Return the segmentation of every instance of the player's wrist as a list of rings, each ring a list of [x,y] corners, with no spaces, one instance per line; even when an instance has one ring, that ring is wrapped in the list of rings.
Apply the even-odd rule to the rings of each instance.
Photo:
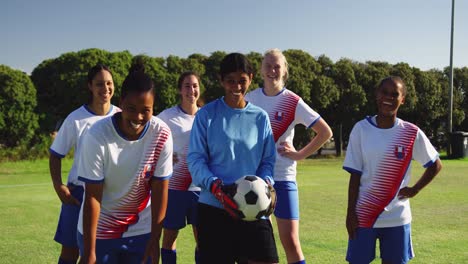
[[[300,149],[302,150],[296,150],[295,155],[295,160],[297,161],[305,159],[307,157],[307,153],[305,153],[304,149]]]
[[[64,189],[68,187],[62,183],[57,183],[59,184],[54,184],[54,189],[58,195],[59,194],[60,194],[64,192],[66,190]]]

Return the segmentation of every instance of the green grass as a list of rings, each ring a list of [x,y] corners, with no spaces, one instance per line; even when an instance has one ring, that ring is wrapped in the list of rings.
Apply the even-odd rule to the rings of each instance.
[[[60,247],[53,241],[60,205],[51,185],[47,160],[0,163],[0,259],[0,263],[56,263]],[[444,167],[440,175],[412,201],[413,223],[413,240],[416,256],[412,263],[468,263],[468,160],[443,160]],[[301,224],[300,228],[302,245],[308,261],[312,263],[344,263],[347,243],[347,233],[344,225],[347,199],[348,175],[341,169],[342,159],[316,159],[299,162],[298,181],[300,190]],[[178,243],[178,255],[179,263],[193,263],[193,246],[192,231],[187,228],[180,232]],[[413,173],[413,180],[420,176],[423,169],[414,162]],[[278,243],[281,263],[286,263],[284,252]],[[70,168],[71,160],[64,160],[64,172]],[[373,263],[380,263],[380,259],[376,259]]]

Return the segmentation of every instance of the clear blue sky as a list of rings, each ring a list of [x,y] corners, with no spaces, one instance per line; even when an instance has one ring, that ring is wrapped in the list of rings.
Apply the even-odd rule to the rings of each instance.
[[[66,52],[77,51],[88,48],[97,48],[113,51],[129,50],[134,55],[142,53],[152,56],[166,57],[170,54],[185,57],[194,53],[208,54],[218,50],[229,52],[237,51],[246,53],[252,51],[263,53],[266,49],[274,47],[282,49],[301,49],[316,57],[324,53],[334,61],[344,57],[362,62],[369,61],[406,62],[421,69],[442,68],[449,64],[451,0],[246,0],[134,0],[2,0],[0,4],[0,63],[29,73],[43,60],[57,57]],[[468,0],[456,0],[455,24],[454,67],[468,66]]]

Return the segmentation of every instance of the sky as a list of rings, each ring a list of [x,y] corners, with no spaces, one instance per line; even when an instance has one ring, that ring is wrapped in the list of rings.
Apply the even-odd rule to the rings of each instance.
[[[0,0],[0,64],[29,73],[44,60],[55,58],[66,52],[74,52],[89,48],[98,48],[113,52],[127,50],[134,55],[141,54],[157,57],[172,55],[185,57],[196,52],[208,56],[214,51],[237,52],[247,53],[252,51],[261,53],[271,48],[304,50],[316,58],[323,54],[335,61],[345,57],[359,62],[374,61],[385,61],[392,64],[403,62],[423,70],[435,68],[442,69],[450,64],[451,0],[249,0],[133,0]],[[454,67],[468,66],[468,0],[459,0],[455,2]]]

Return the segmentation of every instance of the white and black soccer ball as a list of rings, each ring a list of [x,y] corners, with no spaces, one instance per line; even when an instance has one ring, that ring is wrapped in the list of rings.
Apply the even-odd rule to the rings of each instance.
[[[267,184],[264,180],[257,176],[253,175],[248,175],[242,177],[235,182],[237,186],[235,195],[233,197],[235,201],[238,205],[242,215],[241,219],[247,221],[254,221],[260,219],[268,211],[271,204],[271,197],[269,189]]]

